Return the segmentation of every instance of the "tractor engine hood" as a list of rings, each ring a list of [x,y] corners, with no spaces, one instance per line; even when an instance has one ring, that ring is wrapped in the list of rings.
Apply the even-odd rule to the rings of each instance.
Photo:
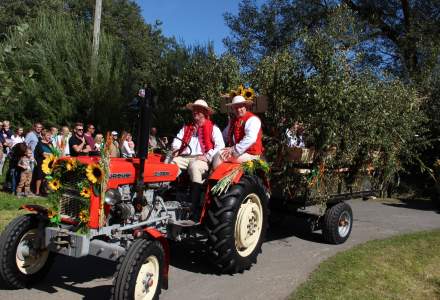
[[[136,177],[140,164],[139,158],[110,158],[110,171],[109,180],[107,184],[107,188],[115,188],[121,185],[132,184],[136,184]],[[178,175],[178,167],[174,164],[168,164],[161,162],[161,156],[156,154],[150,154],[145,162],[144,171],[144,183],[150,183],[167,182],[174,181]],[[86,164],[98,163],[100,161],[100,157],[89,157],[83,156],[77,158],[81,163]]]

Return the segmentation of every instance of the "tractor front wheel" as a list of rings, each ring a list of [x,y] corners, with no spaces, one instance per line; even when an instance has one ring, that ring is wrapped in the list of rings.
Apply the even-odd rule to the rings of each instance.
[[[24,288],[30,284],[41,280],[48,273],[53,262],[54,254],[43,247],[44,240],[40,232],[38,215],[33,214],[29,214],[20,216],[13,220],[6,228],[0,236],[0,278],[7,287],[15,289]]]
[[[265,189],[260,178],[255,176],[243,176],[238,184],[234,185],[223,195],[219,197],[215,197],[208,212],[206,227],[208,234],[208,251],[214,264],[224,273],[231,273],[242,272],[250,268],[253,263],[255,263],[265,237],[267,227],[268,205],[268,199],[266,195]]]
[[[142,239],[138,239],[132,244],[123,258],[122,257],[116,271],[112,291],[112,300],[147,300],[158,299],[161,289],[162,281],[163,277],[162,273],[164,262],[164,251],[162,245],[157,241],[153,241]]]

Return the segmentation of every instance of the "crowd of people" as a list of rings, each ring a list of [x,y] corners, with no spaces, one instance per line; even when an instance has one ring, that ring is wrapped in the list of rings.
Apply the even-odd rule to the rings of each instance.
[[[9,121],[2,121],[0,125],[0,176],[6,171],[6,177],[4,189],[19,196],[40,196],[45,194],[44,181],[45,175],[42,170],[42,165],[45,158],[50,155],[56,152],[61,156],[100,155],[105,143],[104,135],[101,133],[95,133],[96,129],[93,124],[88,124],[85,128],[83,123],[75,123],[72,130],[67,126],[64,126],[59,129],[54,126],[45,129],[40,122],[35,123],[30,131],[25,134],[23,127],[16,127],[14,131],[11,130],[11,125]],[[111,131],[112,142],[110,148],[110,157],[133,157],[135,154],[135,145],[133,141],[132,136],[129,132],[123,132],[120,138],[117,131]],[[6,160],[8,163],[8,169],[3,171]]]

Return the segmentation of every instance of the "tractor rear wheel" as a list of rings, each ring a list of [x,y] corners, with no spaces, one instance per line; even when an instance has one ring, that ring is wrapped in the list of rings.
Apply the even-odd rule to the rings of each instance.
[[[250,268],[253,263],[255,263],[265,237],[267,227],[268,211],[268,199],[265,189],[260,178],[256,176],[246,176],[241,177],[240,182],[233,186],[223,195],[214,198],[208,211],[206,224],[206,228],[208,235],[208,252],[215,265],[224,273],[233,273],[242,272]]]
[[[24,288],[33,283],[42,280],[49,271],[52,265],[55,254],[50,252],[41,245],[45,242],[40,234],[39,223],[40,221],[36,214],[27,214],[15,218],[6,228],[0,236],[0,279],[7,287],[15,289]]]
[[[164,251],[162,245],[157,241],[153,241],[142,239],[137,239],[129,248],[125,256],[121,258],[120,262],[117,267],[113,283],[112,296],[112,300],[147,300],[158,299],[161,290],[162,278],[162,273],[164,262]]]

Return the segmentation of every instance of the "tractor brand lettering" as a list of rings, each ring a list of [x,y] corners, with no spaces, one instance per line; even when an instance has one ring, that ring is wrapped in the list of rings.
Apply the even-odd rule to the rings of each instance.
[[[170,175],[170,172],[166,171],[157,171],[159,172],[154,172],[154,176],[166,176]]]
[[[119,179],[124,178],[128,178],[132,175],[129,173],[112,173],[114,174],[110,174],[109,178],[112,179]]]

